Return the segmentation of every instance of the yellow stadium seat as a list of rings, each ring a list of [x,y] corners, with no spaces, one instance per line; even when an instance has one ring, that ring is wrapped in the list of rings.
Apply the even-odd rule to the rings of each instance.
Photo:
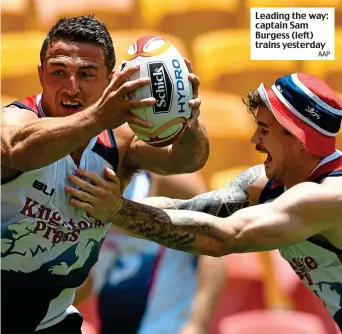
[[[209,185],[211,190],[223,188],[227,187],[228,183],[232,181],[237,176],[244,171],[253,165],[240,165],[242,166],[237,166],[233,167],[214,173],[212,177],[210,179]]]
[[[194,68],[201,80],[203,86],[213,89],[235,93],[241,96],[246,94],[246,92],[257,88],[262,81],[267,85],[271,85],[278,77],[295,72],[298,68],[298,62],[289,60],[269,61],[262,61],[250,60],[250,31],[247,29],[236,30],[230,29],[212,32],[204,34],[195,39],[192,46],[194,63]]]
[[[215,92],[203,89],[201,89],[199,95],[202,101],[200,119],[203,120],[206,126],[211,145],[210,159],[201,171],[204,178],[208,181],[216,172],[232,167],[243,165],[250,165],[258,163],[265,159],[265,156],[256,151],[254,145],[249,141],[255,130],[255,124],[253,116],[247,112],[247,108],[238,96],[232,94]]]
[[[14,96],[24,97],[38,92],[41,90],[37,70],[37,66],[40,62],[40,50],[46,34],[39,32],[23,32],[21,33],[15,32],[2,34],[2,45],[1,54],[2,60],[1,69],[2,75],[1,79],[2,87],[2,94]]]
[[[155,0],[139,0],[139,6],[143,22],[146,27],[150,27],[162,31],[181,37],[187,43],[191,43],[194,38],[199,34],[217,29],[221,29],[238,26],[240,17],[239,12],[242,2],[238,0],[171,0],[167,1]]]
[[[340,29],[335,31],[335,60],[325,60],[307,61],[303,61],[302,71],[310,73],[316,75],[324,80],[333,88],[338,91],[342,91],[342,33],[342,29]]]
[[[31,30],[36,28],[36,13],[35,9],[34,0],[2,0],[1,5],[1,27],[2,33],[13,31],[20,31]]]
[[[47,1],[43,0],[36,0],[39,4],[39,10],[38,12],[41,23],[48,29],[60,18],[87,14],[91,13],[95,15],[96,18],[105,23],[109,29],[127,29],[140,25],[139,18],[136,14],[135,0],[120,0],[116,1],[110,0],[103,0],[99,1],[95,0],[86,0],[78,1],[74,0],[64,1],[61,7],[61,0],[51,0]]]
[[[184,57],[188,57],[189,52],[184,42],[180,39],[174,36],[153,30],[143,30],[135,29],[137,30],[131,29],[133,30],[123,30],[119,31],[115,30],[110,31],[113,41],[116,57],[116,64],[117,66],[121,63],[124,58],[127,51],[130,46],[134,41],[143,36],[161,36],[165,38],[171,42],[180,52]]]

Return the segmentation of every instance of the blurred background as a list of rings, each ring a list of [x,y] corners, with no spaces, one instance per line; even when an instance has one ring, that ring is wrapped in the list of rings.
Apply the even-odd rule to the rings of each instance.
[[[40,92],[40,86],[37,73],[40,47],[46,34],[59,17],[93,13],[99,19],[105,22],[112,36],[119,66],[125,52],[133,41],[144,35],[161,35],[171,41],[192,62],[194,71],[201,79],[200,96],[202,100],[201,117],[206,123],[211,142],[211,155],[207,164],[200,172],[209,190],[225,186],[230,179],[249,166],[262,162],[266,157],[256,152],[250,140],[254,127],[254,120],[248,113],[241,99],[247,92],[256,88],[262,82],[270,86],[278,76],[303,71],[317,75],[329,84],[342,96],[342,0],[115,0],[2,0],[1,27],[2,31],[1,66],[1,105]],[[327,333],[336,333],[330,318],[320,301],[310,295],[292,272],[289,266],[279,256],[277,251],[257,254],[230,255],[227,259],[227,287],[222,293],[221,300],[214,315],[210,334],[226,333],[224,318],[252,310],[286,308],[314,315],[321,319]],[[250,37],[249,22],[250,7],[335,7],[335,61],[250,61]],[[96,317],[92,311],[92,304],[88,301],[82,308],[89,323],[96,323]],[[338,137],[338,148],[342,150],[342,130]]]

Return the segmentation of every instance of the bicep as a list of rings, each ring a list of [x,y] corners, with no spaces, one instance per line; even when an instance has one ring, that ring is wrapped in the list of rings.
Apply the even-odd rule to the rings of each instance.
[[[274,210],[274,204],[268,203],[247,208],[236,213],[226,221],[227,225],[222,227],[227,238],[231,240],[230,245],[233,253],[263,251],[267,251],[294,244],[311,235],[302,229],[302,222],[296,215],[292,215]]]
[[[235,213],[231,218],[231,224],[226,226],[226,236],[230,235],[234,235],[234,246],[237,251],[262,251],[275,249],[295,244],[312,236],[323,232],[333,227],[342,213],[342,204],[341,200],[342,196],[335,194],[326,187],[312,183],[303,183],[294,187],[287,191],[273,202],[250,207]]]

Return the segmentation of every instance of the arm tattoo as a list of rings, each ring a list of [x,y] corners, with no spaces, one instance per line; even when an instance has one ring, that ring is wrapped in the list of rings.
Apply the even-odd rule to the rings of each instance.
[[[127,200],[125,200],[121,209],[115,218],[113,223],[120,227],[125,229],[139,238],[145,238],[163,245],[167,247],[189,252],[198,252],[202,254],[213,255],[223,246],[222,238],[222,234],[214,216],[227,217],[242,208],[248,206],[248,194],[245,189],[246,186],[253,183],[258,177],[264,174],[264,167],[262,165],[252,167],[241,174],[228,184],[227,188],[214,191],[201,195],[197,196],[192,199],[187,201],[179,200],[164,199],[166,205],[162,208],[171,210],[163,210]],[[204,214],[208,212],[211,216]],[[146,201],[145,204],[151,204]]]
[[[201,213],[186,211],[163,210],[147,206],[127,200],[125,200],[122,207],[113,223],[130,232],[135,236],[139,238],[144,238],[158,243],[170,248],[190,252],[194,252],[198,249],[197,242],[201,241],[201,251],[210,254],[210,245],[217,240],[215,234],[214,217],[201,217]]]
[[[221,217],[227,217],[231,215],[235,212],[249,205],[249,196],[245,187],[253,183],[261,176],[265,174],[265,170],[263,165],[256,165],[241,173],[224,188],[199,195],[189,200],[179,200],[164,198],[165,206],[166,209],[172,209],[198,211]]]

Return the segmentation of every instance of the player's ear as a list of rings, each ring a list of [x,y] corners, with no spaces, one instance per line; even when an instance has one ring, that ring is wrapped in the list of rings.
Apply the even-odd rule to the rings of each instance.
[[[43,78],[43,73],[42,64],[38,64],[37,68],[38,70],[38,74],[40,82],[40,85],[43,86],[42,83],[43,81],[42,76]]]
[[[299,143],[299,149],[302,151],[306,151],[306,149],[304,145],[300,140]]]

